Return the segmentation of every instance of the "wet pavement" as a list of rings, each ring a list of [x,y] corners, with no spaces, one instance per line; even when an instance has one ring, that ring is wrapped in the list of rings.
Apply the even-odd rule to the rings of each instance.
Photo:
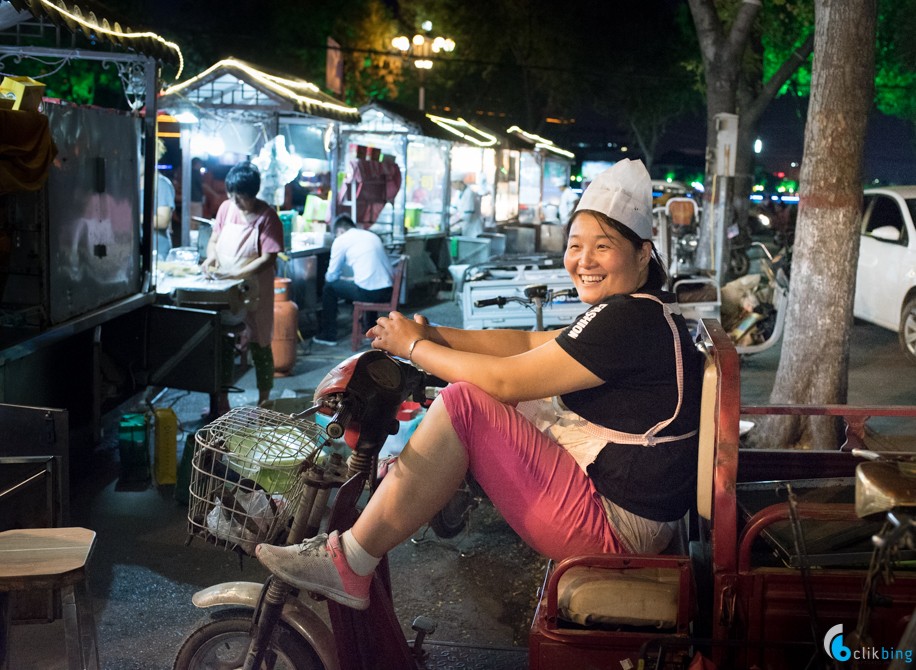
[[[118,412],[106,417],[105,437],[94,454],[89,474],[72,483],[71,524],[89,527],[98,533],[96,550],[91,560],[91,585],[96,615],[102,670],[167,670],[183,639],[206,614],[191,605],[191,594],[204,587],[228,580],[261,581],[266,573],[256,561],[216,549],[198,539],[186,545],[186,507],[174,500],[175,486],[127,486],[121,481],[117,445]],[[484,499],[472,515],[470,532],[451,541],[407,542],[391,553],[395,605],[405,633],[411,636],[410,623],[416,615],[426,614],[439,622],[433,640],[509,649],[500,667],[525,667],[527,630],[546,561],[525,546]],[[911,404],[916,400],[916,367],[908,366],[897,348],[896,334],[858,322],[853,331],[849,402]],[[272,398],[309,396],[328,369],[350,354],[347,314],[342,314],[338,346],[301,348],[292,375],[277,379]],[[61,666],[63,636],[60,622],[44,626],[14,626],[12,669],[54,670]],[[778,362],[778,347],[742,360],[742,389],[744,403],[766,402]],[[208,406],[208,397],[202,394],[167,389],[157,395],[156,406],[173,408],[179,418],[178,450],[182,449],[186,437],[204,424],[201,416]],[[461,317],[457,305],[444,297],[436,303],[404,310],[426,313],[433,322],[460,327]],[[243,392],[231,395],[232,406],[253,404],[257,398],[251,369],[238,382]],[[119,409],[124,412],[138,410],[137,399]],[[454,667],[478,667],[456,659]],[[315,606],[324,617],[324,605]]]

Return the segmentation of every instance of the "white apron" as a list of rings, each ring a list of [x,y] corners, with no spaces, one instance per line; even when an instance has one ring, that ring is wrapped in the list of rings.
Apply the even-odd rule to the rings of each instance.
[[[220,232],[216,246],[216,254],[220,269],[225,272],[237,273],[250,261],[260,256],[260,247],[259,240],[261,216],[252,223],[243,225],[236,222],[245,220],[239,211],[229,215]],[[250,340],[262,346],[267,346],[271,344],[273,328],[273,269],[269,266],[263,270],[246,278],[252,300],[245,315],[245,322],[248,328]]]

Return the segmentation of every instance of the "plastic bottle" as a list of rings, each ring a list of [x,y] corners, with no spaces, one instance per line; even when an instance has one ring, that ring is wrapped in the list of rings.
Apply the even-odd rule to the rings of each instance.
[[[290,373],[295,364],[296,360],[298,329],[298,307],[295,302],[290,299],[291,280],[287,278],[274,278],[274,329],[272,341],[272,351],[274,360],[275,376],[284,376]]]
[[[154,472],[156,483],[160,485],[175,484],[177,479],[177,416],[172,408],[156,408],[153,427],[154,437]]]

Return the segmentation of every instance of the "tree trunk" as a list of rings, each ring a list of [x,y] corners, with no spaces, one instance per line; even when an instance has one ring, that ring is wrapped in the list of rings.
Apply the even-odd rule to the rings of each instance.
[[[845,403],[847,398],[849,346],[862,195],[861,175],[866,123],[873,96],[876,0],[815,0],[814,63],[800,179],[800,197],[789,301],[779,367],[770,400],[775,403]],[[753,445],[772,448],[794,445],[806,448],[833,449],[838,445],[837,422],[824,417],[800,422],[787,421],[780,417],[768,417],[754,432],[759,439]]]
[[[723,31],[714,0],[688,0],[702,55],[707,99],[707,158],[702,217],[695,263],[700,270],[719,271],[714,266],[714,248],[721,240],[713,239],[716,235],[715,219],[718,202],[725,201],[725,219],[729,219],[729,212],[732,208],[729,195],[722,199],[721,186],[731,188],[731,179],[720,182],[715,179],[715,149],[717,142],[716,115],[722,113],[735,113],[737,89],[742,58],[755,19],[761,7],[760,3],[748,2],[741,4],[727,34]]]
[[[702,55],[707,99],[707,158],[705,176],[704,206],[700,224],[696,264],[698,268],[717,272],[722,269],[714,267],[714,249],[723,239],[716,239],[716,216],[722,216],[725,227],[735,220],[735,198],[746,198],[749,193],[741,184],[745,178],[718,180],[715,175],[715,148],[717,144],[716,115],[720,113],[738,113],[739,127],[746,134],[753,132],[764,109],[782,86],[808,57],[812,47],[813,35],[807,39],[765,84],[763,88],[750,104],[739,101],[738,90],[742,62],[754,22],[761,7],[761,2],[747,1],[741,3],[727,32],[723,26],[714,0],[688,0]],[[736,149],[736,171],[748,170],[751,163],[749,155],[752,147],[739,143]],[[724,207],[717,213],[716,204],[723,201]],[[728,258],[728,248],[723,250],[723,262]],[[740,208],[741,216],[746,216],[747,206]],[[722,185],[731,191],[721,194]]]

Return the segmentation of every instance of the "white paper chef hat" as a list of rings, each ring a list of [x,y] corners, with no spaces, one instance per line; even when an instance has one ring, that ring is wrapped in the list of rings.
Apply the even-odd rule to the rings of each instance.
[[[639,160],[623,159],[595,177],[581,197],[576,210],[591,210],[600,212],[625,225],[632,230],[642,239],[647,240],[652,238],[652,189],[650,176],[643,163]]]

